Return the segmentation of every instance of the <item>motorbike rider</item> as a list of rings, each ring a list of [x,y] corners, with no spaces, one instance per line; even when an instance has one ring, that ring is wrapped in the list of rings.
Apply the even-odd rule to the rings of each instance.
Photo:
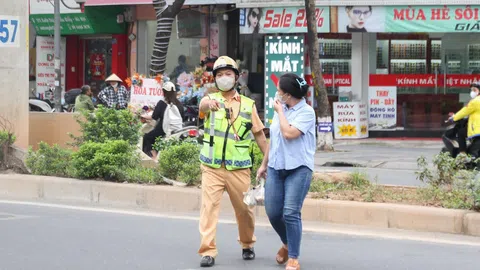
[[[468,117],[468,125],[466,126],[468,139],[471,140],[471,144],[468,150],[468,153],[476,158],[479,157],[480,147],[480,96],[479,98],[480,90],[480,83],[472,83],[471,86],[471,90],[470,95],[472,99],[470,101],[467,105],[458,112],[451,116],[450,119],[456,122],[463,120],[465,120],[464,118]],[[465,137],[460,134],[462,129],[460,127],[458,136],[460,141],[460,137]],[[460,151],[464,150],[465,149],[460,149]],[[465,147],[466,149],[466,142]]]

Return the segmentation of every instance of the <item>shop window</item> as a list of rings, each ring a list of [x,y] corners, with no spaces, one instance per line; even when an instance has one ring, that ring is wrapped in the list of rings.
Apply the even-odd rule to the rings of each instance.
[[[188,72],[194,71],[194,68],[199,65],[202,51],[200,44],[203,37],[189,38],[179,38],[177,34],[177,23],[175,20],[172,26],[172,33],[169,44],[167,56],[167,60],[165,74],[170,75],[180,63],[178,61],[180,56],[185,56],[188,69]],[[153,48],[155,41],[157,28],[156,21],[152,20],[146,22],[146,28],[147,32],[145,36],[146,38],[146,46],[147,52],[145,56],[146,58],[146,65],[145,69],[148,73],[150,69],[151,61],[151,56],[153,52]],[[183,34],[186,35],[193,34],[194,30],[188,33],[186,29]],[[208,47],[208,40],[207,45]]]

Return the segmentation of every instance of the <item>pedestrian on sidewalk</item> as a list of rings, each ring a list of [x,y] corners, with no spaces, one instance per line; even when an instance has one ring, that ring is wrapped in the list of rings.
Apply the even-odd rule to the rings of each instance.
[[[312,107],[307,104],[305,98],[308,91],[308,85],[304,79],[294,74],[289,73],[282,76],[279,81],[274,106],[275,113],[270,128],[270,146],[257,173],[257,178],[266,176],[265,191],[265,209],[272,226],[280,237],[283,244],[277,254],[276,260],[278,264],[287,264],[285,269],[290,270],[300,269],[299,259],[302,233],[301,209],[305,198],[309,190],[314,166],[314,156],[316,147],[315,136],[315,113]]]
[[[202,99],[199,106],[200,112],[200,117],[205,119],[204,141],[200,156],[202,175],[202,204],[200,214],[199,230],[201,235],[201,244],[198,252],[202,257],[200,267],[209,267],[215,265],[215,259],[218,253],[216,245],[216,228],[218,220],[221,200],[225,189],[229,195],[230,200],[234,208],[238,225],[239,236],[238,240],[242,248],[242,256],[244,260],[251,260],[255,259],[254,244],[256,240],[254,233],[255,222],[253,209],[243,202],[243,193],[248,191],[251,183],[250,175],[252,164],[252,160],[249,149],[251,142],[254,137],[261,151],[265,153],[267,146],[265,135],[263,131],[264,127],[258,115],[254,101],[240,94],[235,90],[238,82],[239,72],[236,62],[229,57],[223,56],[215,61],[213,71],[216,86],[219,92],[208,95]]]
[[[98,95],[99,100],[103,103],[106,107],[114,109],[126,109],[130,100],[130,92],[125,86],[121,85],[122,81],[116,74],[112,74],[112,75],[108,77],[105,81],[108,86],[102,90]]]

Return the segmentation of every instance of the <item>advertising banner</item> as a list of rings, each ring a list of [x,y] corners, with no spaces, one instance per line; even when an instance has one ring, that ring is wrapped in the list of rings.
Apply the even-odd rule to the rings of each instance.
[[[277,37],[267,36],[265,40],[265,90],[265,123],[266,127],[269,127],[273,118],[274,112],[273,106],[275,94],[277,90],[278,81],[283,74],[288,73],[294,73],[302,77],[304,72],[304,66],[303,62],[304,58],[304,40],[303,36],[279,36]]]
[[[36,90],[37,96],[39,95],[43,96],[47,90],[51,87],[55,87],[55,80],[56,72],[55,74],[54,51],[54,41],[53,37],[49,37],[37,36],[36,49]],[[65,90],[65,65],[66,53],[65,49],[66,45],[66,39],[63,37],[61,40],[61,51],[60,55],[61,65],[61,80],[62,94]]]
[[[390,130],[396,128],[397,116],[397,86],[372,87],[372,85],[369,89],[369,130]]]
[[[333,102],[334,128],[334,133],[335,139],[351,139],[368,138],[368,122],[367,107],[365,104],[358,102]],[[318,129],[322,128],[320,125]]]
[[[164,98],[162,87],[155,79],[150,79],[144,78],[141,86],[135,85],[131,86],[131,98],[130,104],[135,105],[150,105],[155,106],[159,100],[163,100]]]
[[[409,87],[431,87],[429,88],[438,87],[446,87],[469,88],[472,83],[476,82],[480,82],[480,74],[449,74],[445,76],[441,75],[440,76],[433,74],[371,74],[369,77],[369,86],[386,86]]]
[[[361,6],[331,7],[336,11],[331,13],[338,15],[332,21],[332,32],[389,32],[393,33],[408,32],[440,32],[444,33],[461,32],[480,32],[480,6],[457,5],[451,6],[444,6],[438,5],[436,6]]]
[[[254,8],[240,9],[240,34],[265,33],[307,33],[307,21],[305,7],[286,7],[284,8]],[[330,32],[330,11],[329,7],[316,7],[316,16],[317,32],[322,33],[322,32],[326,33]]]

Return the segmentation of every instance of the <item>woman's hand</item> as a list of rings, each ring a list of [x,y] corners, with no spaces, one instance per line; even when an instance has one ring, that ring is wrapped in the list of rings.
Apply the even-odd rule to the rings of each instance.
[[[278,112],[283,111],[283,108],[282,103],[279,102],[281,101],[275,100],[274,104],[274,108],[275,112],[280,113]]]
[[[261,178],[262,178],[266,179],[267,173],[267,165],[262,164],[257,171],[257,175],[256,178],[257,180]]]

